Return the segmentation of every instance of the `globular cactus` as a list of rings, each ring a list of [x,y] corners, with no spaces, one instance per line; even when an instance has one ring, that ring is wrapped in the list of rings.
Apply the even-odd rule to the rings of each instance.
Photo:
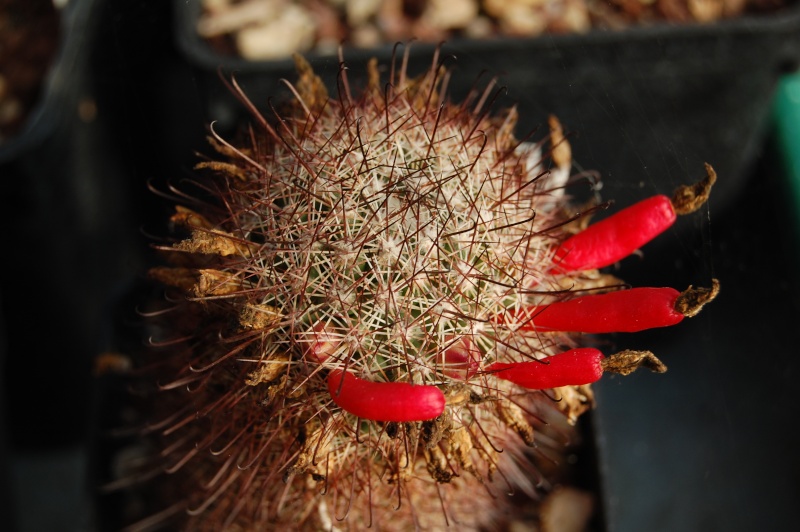
[[[190,530],[359,529],[369,526],[381,530],[493,528],[513,514],[509,492],[519,491],[532,497],[551,488],[567,445],[578,436],[572,425],[594,403],[590,385],[604,371],[629,372],[643,364],[660,372],[666,368],[650,353],[628,351],[607,358],[586,344],[611,307],[617,310],[611,329],[636,320],[640,308],[661,307],[641,328],[675,324],[713,298],[718,287],[650,295],[624,290],[620,281],[597,270],[642,245],[673,222],[676,213],[691,211],[703,203],[715,176],[709,166],[706,180],[616,225],[585,225],[592,208],[582,211],[568,204],[571,156],[559,123],[551,116],[549,137],[537,143],[522,143],[515,136],[516,110],[490,113],[486,92],[455,104],[446,97],[447,71],[435,61],[420,77],[409,77],[404,66],[392,67],[388,83],[381,83],[376,62],[369,63],[367,87],[355,96],[344,76],[339,97],[332,98],[304,60],[299,58],[293,103],[274,120],[263,118],[239,91],[255,118],[241,142],[210,138],[219,156],[198,163],[197,191],[183,199],[171,221],[184,235],[163,249],[171,263],[151,270],[152,277],[170,287],[168,301],[153,320],[153,361],[144,374],[160,384],[150,403],[155,416],[145,432],[159,445],[149,459],[164,509],[139,524],[178,523]],[[633,293],[625,304],[600,297]],[[570,323],[543,320],[549,315],[575,317]],[[572,260],[588,250],[592,263]]]

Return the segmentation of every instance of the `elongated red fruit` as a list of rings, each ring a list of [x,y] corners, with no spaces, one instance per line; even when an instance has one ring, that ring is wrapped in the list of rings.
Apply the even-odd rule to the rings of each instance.
[[[327,379],[328,389],[334,402],[344,410],[362,419],[389,422],[410,422],[434,419],[443,413],[446,402],[443,392],[433,385],[414,385],[402,382],[374,382],[365,380],[340,370],[332,370]]]
[[[591,225],[581,232],[569,238],[561,244],[555,252],[554,263],[560,271],[580,271],[601,268],[614,263],[626,257],[660,234],[672,225],[677,217],[670,198],[664,195],[657,195],[641,201]]]
[[[487,372],[493,373],[497,378],[509,381],[529,389],[546,389],[563,386],[588,384],[599,380],[603,373],[602,361],[605,357],[599,350],[592,348],[577,348],[548,357],[540,361],[531,361],[511,363],[493,363],[486,368]]]
[[[670,287],[658,288],[645,287],[600,294],[591,294],[547,305],[527,307],[516,312],[510,312],[501,321],[507,323],[518,322],[520,330],[557,331],[593,333],[636,332],[652,328],[675,325],[684,319],[685,315],[675,309],[675,304],[682,293]]]

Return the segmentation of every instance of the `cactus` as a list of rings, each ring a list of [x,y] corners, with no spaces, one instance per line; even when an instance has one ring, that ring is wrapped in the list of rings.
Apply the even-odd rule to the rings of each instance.
[[[368,526],[383,530],[495,527],[513,513],[510,492],[518,491],[534,499],[552,488],[568,446],[579,438],[574,421],[594,404],[591,387],[583,381],[547,390],[528,390],[492,372],[493,366],[537,362],[587,342],[578,331],[538,331],[527,310],[591,292],[619,290],[620,281],[597,270],[568,272],[553,261],[560,244],[584,227],[591,209],[576,213],[564,191],[571,182],[569,145],[555,116],[550,118],[550,136],[532,144],[515,138],[516,111],[490,112],[488,90],[455,104],[446,97],[447,72],[436,60],[419,78],[393,66],[387,85],[381,85],[376,61],[369,62],[367,87],[354,96],[343,73],[340,96],[332,99],[305,59],[296,57],[299,79],[293,87],[294,101],[273,120],[266,120],[236,87],[255,119],[240,142],[209,137],[217,155],[199,163],[196,192],[182,195],[172,221],[181,238],[161,248],[170,262],[149,272],[170,289],[163,309],[153,314],[153,363],[144,374],[160,384],[149,406],[163,417],[150,423],[145,432],[159,446],[147,462],[156,471],[164,470],[153,490],[170,503],[139,526],[179,520],[185,528],[198,530],[359,529]]]

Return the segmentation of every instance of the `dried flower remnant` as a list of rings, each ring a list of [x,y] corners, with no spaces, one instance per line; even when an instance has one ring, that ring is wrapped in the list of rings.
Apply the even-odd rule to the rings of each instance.
[[[562,473],[565,450],[580,437],[572,424],[592,403],[590,384],[610,370],[625,375],[641,365],[657,372],[666,369],[651,353],[626,351],[607,357],[582,343],[581,331],[594,331],[597,317],[579,317],[582,327],[536,326],[543,310],[568,316],[573,300],[596,310],[627,304],[616,298],[635,297],[645,308],[654,298],[635,289],[621,291],[613,278],[599,275],[595,267],[564,269],[559,251],[570,236],[564,189],[571,159],[560,124],[551,116],[551,135],[537,144],[522,143],[512,135],[517,111],[489,112],[490,93],[475,93],[461,103],[450,102],[442,88],[448,75],[435,58],[429,71],[411,78],[402,63],[390,65],[389,83],[382,84],[373,60],[364,92],[353,94],[343,76],[338,97],[332,99],[304,59],[296,57],[300,78],[293,88],[296,100],[272,120],[262,116],[241,92],[237,93],[255,116],[242,141],[213,140],[219,158],[198,164],[204,202],[184,193],[171,225],[181,233],[173,245],[160,247],[172,265],[152,269],[151,276],[168,287],[167,307],[153,313],[153,379],[159,382],[146,432],[161,448],[150,465],[167,473],[153,489],[168,501],[166,510],[144,520],[144,524],[177,520],[189,530],[358,529],[368,526],[383,530],[495,527],[513,514],[508,491],[520,491],[534,499],[549,491]],[[717,294],[716,280],[712,290],[653,289],[667,319],[648,326],[665,326],[694,313]],[[619,312],[602,331],[628,330],[639,312]],[[583,290],[600,288],[610,293],[586,296]]]

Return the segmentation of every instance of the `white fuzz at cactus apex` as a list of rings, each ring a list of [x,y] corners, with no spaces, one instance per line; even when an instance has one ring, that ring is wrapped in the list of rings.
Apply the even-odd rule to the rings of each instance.
[[[237,141],[211,136],[217,155],[198,164],[199,193],[185,195],[172,220],[181,233],[173,245],[161,247],[171,265],[152,269],[151,276],[170,287],[164,308],[154,314],[153,380],[160,384],[150,401],[149,439],[159,445],[150,466],[165,473],[152,488],[166,509],[139,524],[169,523],[189,530],[353,529],[397,530],[494,527],[518,519],[509,493],[520,492],[537,501],[559,481],[568,448],[580,437],[573,423],[593,402],[591,388],[583,383],[546,390],[529,390],[496,375],[488,368],[541,360],[587,343],[578,332],[539,330],[526,310],[596,291],[619,290],[621,282],[596,270],[564,272],[553,259],[559,245],[584,226],[585,216],[567,203],[571,152],[557,119],[550,117],[550,134],[537,143],[522,143],[515,137],[516,109],[491,112],[492,87],[454,104],[447,97],[448,72],[434,59],[428,71],[411,78],[403,65],[387,65],[388,79],[381,80],[377,63],[370,62],[364,91],[352,91],[345,73],[339,81],[341,95],[333,99],[305,61],[297,57],[299,80],[291,87],[295,100],[274,117],[264,118],[240,91],[241,100],[253,111],[253,123]],[[536,521],[534,502],[524,518]]]

